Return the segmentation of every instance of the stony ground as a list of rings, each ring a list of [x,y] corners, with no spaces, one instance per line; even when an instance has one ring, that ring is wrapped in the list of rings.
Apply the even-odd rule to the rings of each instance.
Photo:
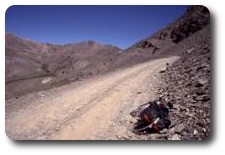
[[[185,55],[179,60],[170,67],[168,67],[168,70],[164,73],[163,77],[167,85],[161,89],[159,93],[163,95],[166,102],[174,106],[171,113],[171,119],[176,123],[175,130],[177,139],[194,140],[201,140],[207,138],[210,132],[210,46],[209,41],[200,45],[194,47],[187,51],[187,55]],[[172,128],[169,132],[174,132]]]
[[[170,129],[165,129],[160,132],[160,134],[155,134],[154,139],[191,140],[201,140],[205,139],[209,136],[210,130],[210,68],[210,38],[206,35],[202,38],[198,38],[199,40],[192,47],[185,50],[182,54],[181,59],[180,59],[170,66],[166,67],[166,69],[161,71],[162,77],[161,75],[162,83],[160,88],[158,91],[158,100],[159,100],[170,107],[170,118],[172,122]],[[152,135],[147,135],[148,139],[152,139]]]

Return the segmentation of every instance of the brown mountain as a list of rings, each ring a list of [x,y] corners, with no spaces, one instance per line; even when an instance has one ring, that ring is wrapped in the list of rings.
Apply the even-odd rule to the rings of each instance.
[[[137,55],[152,55],[152,57],[156,57],[160,55],[165,55],[170,54],[172,53],[168,53],[168,49],[175,46],[180,42],[186,38],[187,38],[196,32],[203,28],[210,23],[210,15],[209,11],[206,7],[198,5],[196,6],[191,6],[187,9],[186,13],[164,28],[147,38],[142,40],[129,48],[125,50],[129,53],[131,53]],[[177,53],[175,54],[179,54],[181,53]]]
[[[111,68],[110,66],[116,57],[119,57],[120,53],[120,49],[114,46],[108,45],[102,45],[98,43],[91,41],[84,42],[72,44],[62,45],[41,44],[29,40],[25,40],[15,36],[11,34],[6,34],[6,97],[21,95],[26,94],[27,92],[40,90],[58,85],[66,84],[67,83],[101,73],[107,72]]]
[[[68,83],[112,71],[124,67],[128,67],[135,64],[159,57],[170,55],[180,55],[179,50],[174,50],[174,49],[183,47],[182,43],[190,36],[207,25],[208,25],[210,20],[209,15],[209,11],[203,6],[190,6],[185,14],[166,27],[147,38],[133,45],[129,48],[123,51],[117,47],[110,45],[104,45],[91,41],[62,45],[43,44],[28,40],[22,39],[12,34],[6,34],[5,38],[6,70],[6,98],[9,98],[26,94],[30,92],[37,91],[63,85]]]

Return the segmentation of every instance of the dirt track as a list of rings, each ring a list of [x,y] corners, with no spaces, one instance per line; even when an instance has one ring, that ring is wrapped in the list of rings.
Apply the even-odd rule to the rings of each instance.
[[[160,59],[133,66],[133,67],[121,70],[87,80],[78,82],[58,88],[46,91],[31,94],[15,99],[6,100],[6,134],[12,139],[60,139],[64,140],[81,139],[123,139],[124,134],[125,135],[132,138],[132,132],[130,132],[131,125],[133,120],[129,114],[131,110],[148,101],[154,99],[158,80],[157,79],[159,70],[165,67],[166,62],[171,63],[175,61],[178,57],[172,57],[168,58]],[[139,139],[137,137],[133,139]]]

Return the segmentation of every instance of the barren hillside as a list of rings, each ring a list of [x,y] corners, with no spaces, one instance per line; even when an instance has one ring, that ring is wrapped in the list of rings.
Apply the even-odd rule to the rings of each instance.
[[[60,45],[42,44],[27,40],[21,39],[11,34],[6,34],[6,98],[10,97],[23,95],[31,91],[36,91],[61,85],[71,83],[69,82],[75,81],[94,75],[108,71],[111,67],[113,61],[119,56],[120,56],[119,49],[116,47],[108,45],[101,45],[101,44],[89,41],[74,44]],[[14,88],[20,88],[18,90]]]
[[[91,77],[119,69],[120,68],[129,67],[133,65],[153,59],[163,57],[170,55],[180,55],[181,52],[168,50],[178,44],[182,40],[186,38],[203,27],[209,24],[209,14],[207,8],[200,6],[193,6],[188,9],[186,13],[168,26],[145,39],[122,51],[121,49],[111,45],[104,45],[91,41],[86,41],[78,43],[74,43],[63,45],[57,45],[38,43],[30,40],[22,39],[12,34],[6,34],[6,98],[17,97],[29,93],[59,86]]]
[[[202,6],[191,6],[187,9],[186,13],[164,28],[149,37],[144,39],[125,50],[129,53],[131,53],[137,55],[144,55],[148,56],[151,55],[151,57],[155,57],[172,54],[180,55],[182,53],[180,52],[168,53],[168,49],[178,44],[179,42],[195,33],[196,32],[200,30],[210,23],[210,15],[209,11],[206,7]]]

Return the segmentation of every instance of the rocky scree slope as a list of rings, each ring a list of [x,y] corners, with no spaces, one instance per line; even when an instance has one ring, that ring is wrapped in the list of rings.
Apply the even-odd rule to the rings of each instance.
[[[185,49],[181,49],[182,55],[180,59],[171,65],[168,63],[166,68],[160,71],[161,75],[161,85],[158,90],[156,101],[168,107],[170,112],[169,113],[169,117],[172,122],[169,128],[161,130],[159,133],[149,134],[146,135],[147,139],[154,140],[204,140],[209,136],[210,132],[210,109],[211,105],[210,100],[210,51],[211,48],[210,43],[210,28],[208,25],[207,27],[186,39],[181,42],[179,46],[184,46],[188,42],[188,46],[185,51]],[[191,40],[193,44],[190,44]]]
[[[177,20],[174,25],[168,26],[172,28],[170,32],[170,38],[173,43],[174,44],[162,51],[162,49],[155,53],[153,51],[152,55],[157,57],[173,55],[179,55],[181,58],[173,64],[167,64],[166,68],[160,71],[162,77],[158,77],[161,81],[161,85],[158,91],[158,97],[153,101],[167,106],[170,112],[169,116],[172,122],[169,128],[163,130],[158,133],[145,133],[148,140],[202,140],[209,137],[210,131],[210,61],[210,47],[211,49],[210,40],[210,18],[208,10],[202,6],[191,6],[187,11],[187,13]],[[139,46],[135,48],[139,50],[141,44],[135,44]],[[150,48],[145,46],[143,50],[147,50]],[[143,106],[141,106],[133,111],[137,111]],[[157,34],[161,34],[161,32],[155,34],[158,36]]]

